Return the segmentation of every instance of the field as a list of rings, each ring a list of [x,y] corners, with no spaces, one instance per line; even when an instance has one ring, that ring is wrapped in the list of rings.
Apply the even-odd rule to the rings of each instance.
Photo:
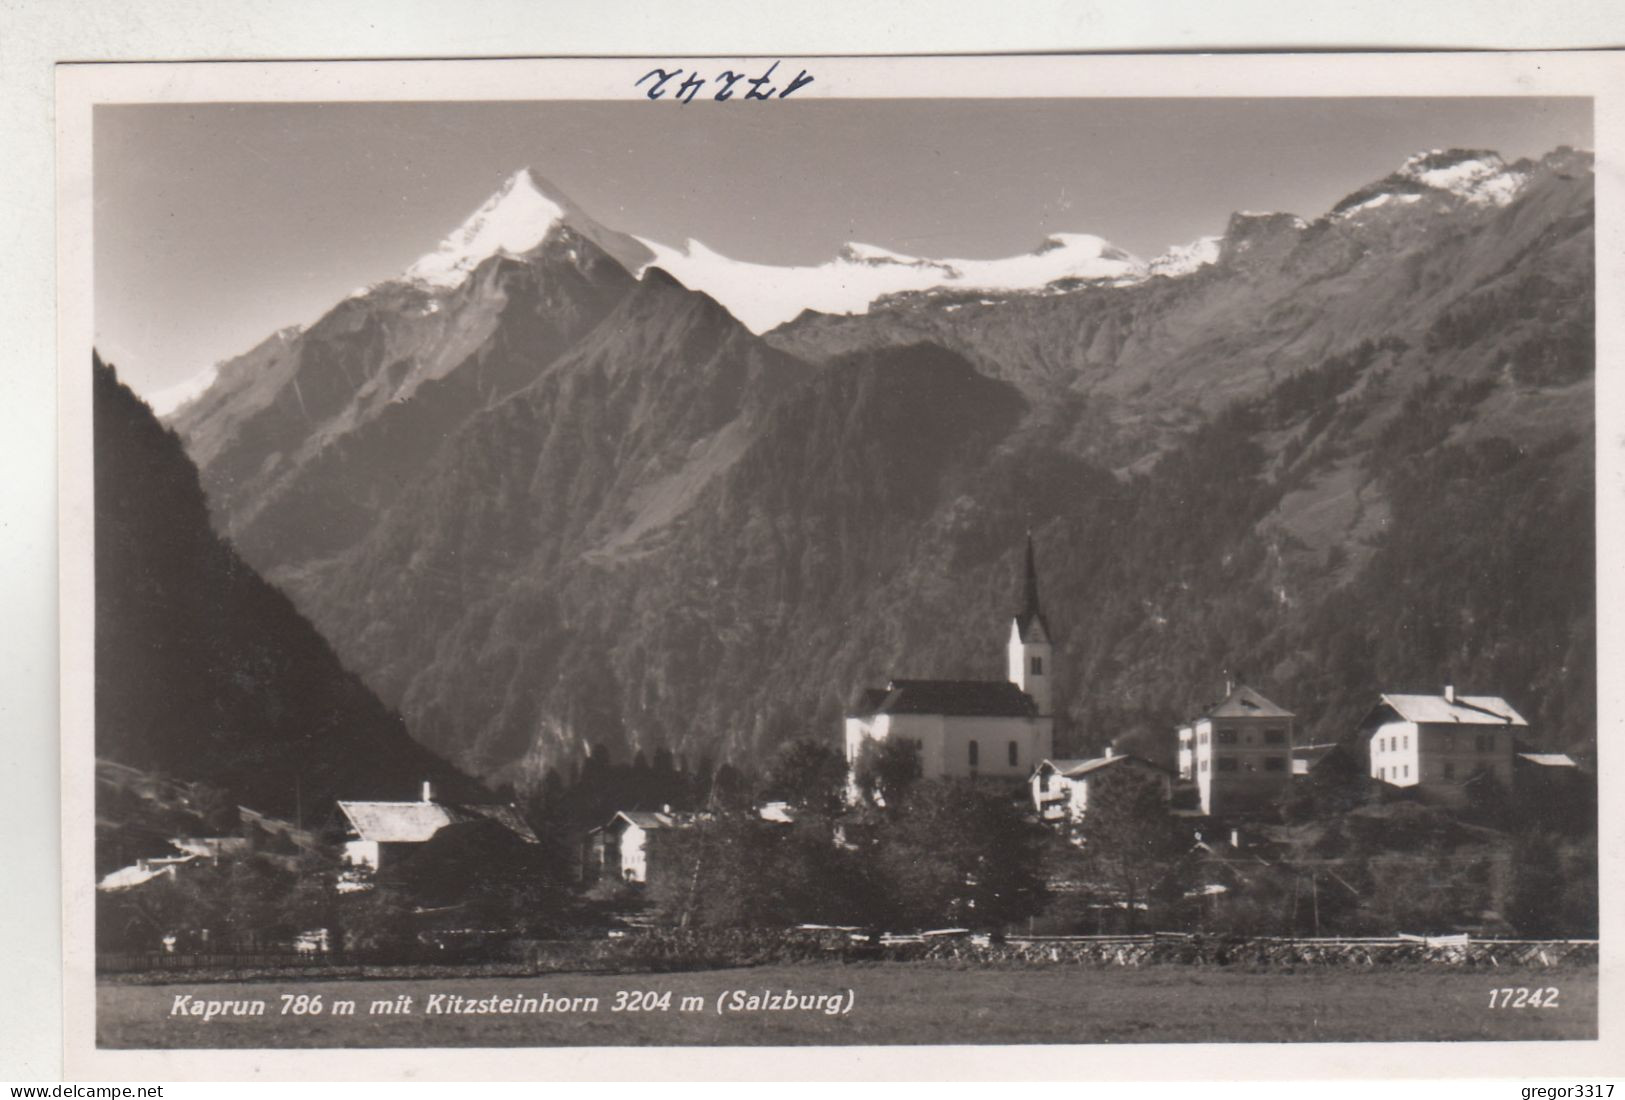
[[[670,974],[577,974],[548,977],[256,982],[144,985],[104,983],[98,988],[98,1044],[110,1048],[422,1047],[1092,1043],[1238,1041],[1294,1042],[1581,1039],[1597,1037],[1597,973],[1594,967],[1518,970],[1320,968],[1253,972],[1203,967],[962,969],[906,963],[771,966]],[[592,1009],[540,1014],[427,1014],[429,998],[436,994],[469,998],[597,998]],[[787,993],[840,996],[841,1013],[825,1014],[831,999],[808,1009],[751,1008],[749,997]],[[1490,1007],[1493,989],[1556,989],[1551,1007]],[[208,1002],[263,1002],[263,1015],[209,1018],[182,1014]],[[613,1010],[621,992],[671,994],[645,1011]],[[322,1013],[283,1013],[283,1004],[319,994]],[[374,1012],[375,1004],[401,1005],[404,994],[412,1012]],[[334,1013],[339,1001],[354,1001],[354,1015]],[[735,1000],[744,1011],[718,1011]]]

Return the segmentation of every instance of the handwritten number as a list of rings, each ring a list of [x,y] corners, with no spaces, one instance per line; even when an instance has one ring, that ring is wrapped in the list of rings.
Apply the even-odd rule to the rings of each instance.
[[[801,71],[779,95],[780,99],[786,98],[802,87],[813,82],[814,78],[808,74],[805,69]]]
[[[815,78],[803,68],[782,90],[771,83],[780,61],[774,61],[759,76],[749,77],[744,73],[725,69],[709,80],[696,70],[654,68],[635,80],[633,87],[642,88],[647,84],[644,94],[648,100],[658,100],[667,97],[669,82],[684,77],[671,93],[671,97],[685,105],[692,102],[709,83],[717,84],[711,98],[722,103],[734,98],[736,84],[742,81],[747,85],[743,98],[750,100],[784,99],[814,82]]]
[[[646,91],[647,99],[656,100],[663,97],[665,93],[662,89],[664,84],[681,74],[683,70],[679,69],[668,72],[657,68],[647,73],[634,83],[634,87],[639,86],[652,77],[660,78]]]

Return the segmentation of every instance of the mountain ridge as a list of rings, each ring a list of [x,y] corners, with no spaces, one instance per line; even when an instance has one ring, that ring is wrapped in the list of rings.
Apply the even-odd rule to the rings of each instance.
[[[1312,736],[1348,721],[1360,692],[1489,678],[1567,747],[1595,744],[1594,712],[1574,662],[1544,670],[1524,636],[1585,648],[1584,575],[1561,548],[1529,539],[1529,567],[1565,562],[1540,607],[1507,579],[1499,596],[1458,590],[1426,550],[1467,578],[1499,574],[1493,546],[1437,526],[1424,490],[1386,457],[1410,447],[1420,468],[1472,469],[1583,547],[1592,384],[1591,187],[1586,156],[1562,150],[1524,165],[1506,202],[1472,198],[1496,172],[1462,171],[1464,195],[1425,180],[1482,155],[1425,154],[1408,182],[1367,184],[1369,195],[1316,219],[1238,213],[1221,239],[1180,257],[1182,274],[1084,281],[997,294],[930,290],[885,296],[854,315],[807,312],[759,336],[729,306],[652,263],[633,271],[567,225],[524,253],[488,255],[450,292],[384,284],[264,354],[253,404],[222,391],[174,419],[201,463],[216,521],[431,745],[479,774],[529,782],[599,742],[627,753],[666,747],[692,757],[755,759],[789,736],[831,735],[852,690],[890,675],[994,675],[1021,530],[1035,529],[1063,666],[1076,678],[1061,718],[1063,743],[1077,751],[1170,727],[1223,670],[1245,665],[1261,690],[1299,709]],[[1380,585],[1408,583],[1397,561],[1497,627],[1481,636],[1425,592],[1410,596],[1411,614],[1439,617],[1424,630],[1391,618]],[[313,428],[293,381],[307,376],[326,418]],[[917,262],[872,246],[852,250],[848,264]],[[1456,509],[1488,508],[1479,487],[1452,481]],[[1363,617],[1344,604],[1353,592],[1379,604]],[[1381,193],[1425,194],[1422,200],[1368,204]]]

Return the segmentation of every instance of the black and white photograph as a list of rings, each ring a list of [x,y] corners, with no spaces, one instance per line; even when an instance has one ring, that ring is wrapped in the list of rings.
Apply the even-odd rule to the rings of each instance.
[[[526,64],[546,91],[424,61],[366,88],[179,78],[158,93],[85,79],[70,125],[85,174],[65,176],[82,228],[62,274],[78,305],[61,357],[89,512],[79,562],[82,731],[64,736],[65,886],[95,1052],[222,1051],[1393,1044],[1592,1043],[1599,1037],[1598,185],[1621,171],[1598,134],[1597,99],[1551,59],[1435,59],[1469,77],[1449,89],[1412,64],[1330,57],[1244,90],[1270,59],[1169,59],[1165,86],[1082,57],[943,62],[761,57]]]

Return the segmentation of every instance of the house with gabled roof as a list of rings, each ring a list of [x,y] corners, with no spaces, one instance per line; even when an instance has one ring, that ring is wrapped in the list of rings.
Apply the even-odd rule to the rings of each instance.
[[[1517,739],[1528,729],[1528,722],[1501,696],[1461,696],[1449,685],[1439,695],[1384,693],[1359,726],[1360,739],[1366,750],[1370,776],[1394,787],[1413,788],[1423,801],[1456,808],[1468,803],[1470,780],[1487,776],[1508,790],[1513,782]]]
[[[349,833],[345,845],[345,860],[349,865],[376,870],[405,851],[427,842],[445,826],[471,822],[490,821],[502,826],[526,843],[535,844],[540,842],[516,807],[505,803],[476,804],[448,802],[434,799],[431,783],[425,781],[418,801],[341,801],[337,804],[348,824]]]
[[[1197,784],[1202,813],[1207,815],[1263,812],[1271,808],[1286,788],[1292,775],[1293,740],[1295,716],[1251,687],[1228,681],[1223,698],[1177,730],[1179,778]]]
[[[1104,786],[1132,775],[1159,784],[1165,803],[1171,799],[1174,776],[1166,768],[1137,756],[1108,750],[1105,756],[1089,759],[1067,759],[1045,760],[1036,768],[1031,779],[1033,803],[1042,821],[1056,825],[1077,823],[1087,814],[1092,794]]]
[[[845,750],[849,768],[857,764],[866,742],[907,741],[918,750],[923,778],[1001,779],[1016,783],[1029,779],[1035,766],[1053,753],[1053,645],[1049,625],[1041,610],[1033,544],[1030,534],[1027,540],[1022,608],[1013,618],[1006,646],[1007,676],[1004,680],[891,679],[884,688],[863,690],[845,718]]]
[[[607,875],[628,883],[642,884],[650,882],[651,873],[658,873],[662,866],[661,856],[665,841],[674,831],[694,825],[704,815],[672,812],[668,807],[658,811],[629,810],[617,811],[610,821],[588,832],[584,856],[584,877],[590,882]]]

